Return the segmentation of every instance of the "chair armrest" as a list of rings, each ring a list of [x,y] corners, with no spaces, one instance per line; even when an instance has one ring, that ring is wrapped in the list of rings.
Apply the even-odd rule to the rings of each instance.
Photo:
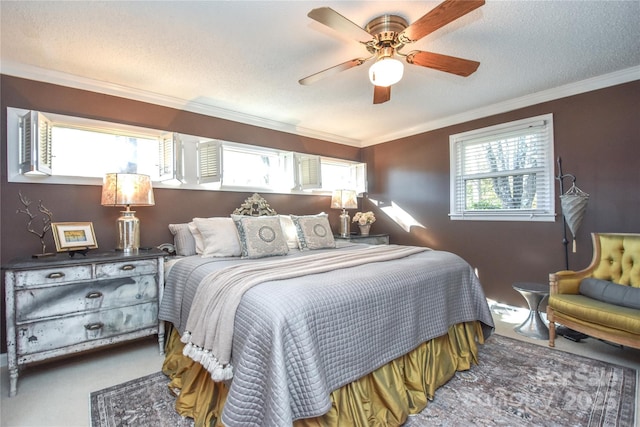
[[[550,294],[579,294],[579,286],[582,279],[592,276],[592,269],[585,269],[587,270],[575,271],[566,270],[549,274]]]

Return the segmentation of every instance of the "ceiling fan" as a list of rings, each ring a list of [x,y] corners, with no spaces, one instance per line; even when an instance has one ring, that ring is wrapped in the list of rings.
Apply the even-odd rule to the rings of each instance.
[[[360,65],[376,57],[376,61],[369,70],[369,76],[374,88],[373,104],[379,104],[390,100],[391,86],[402,78],[403,66],[397,57],[404,58],[407,63],[435,69],[465,77],[476,71],[480,63],[475,61],[429,52],[416,50],[406,53],[400,52],[406,45],[413,43],[451,22],[478,8],[484,4],[485,0],[446,0],[410,25],[400,16],[386,14],[373,19],[363,29],[328,6],[311,10],[307,15],[312,19],[335,30],[346,34],[364,45],[371,56],[364,58],[356,58],[300,79],[299,83],[303,85],[312,84],[324,78]]]

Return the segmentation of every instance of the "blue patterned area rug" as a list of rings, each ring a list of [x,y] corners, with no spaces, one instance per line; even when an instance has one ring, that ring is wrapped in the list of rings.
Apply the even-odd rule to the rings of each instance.
[[[419,414],[410,416],[403,427],[450,426],[598,426],[633,427],[635,414],[636,374],[635,370],[508,338],[493,334],[480,349],[480,364],[464,372],[459,372],[446,384],[437,390],[434,400]],[[90,394],[92,427],[138,426],[171,427],[193,426],[193,421],[177,414],[174,409],[175,398],[169,390],[167,377],[159,372]]]

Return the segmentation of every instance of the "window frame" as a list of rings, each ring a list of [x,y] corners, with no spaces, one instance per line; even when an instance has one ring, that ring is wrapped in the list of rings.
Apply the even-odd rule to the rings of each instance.
[[[94,177],[51,175],[51,170],[27,175],[22,172],[24,167],[20,164],[21,156],[20,135],[21,131],[19,127],[20,117],[29,114],[40,116],[59,126],[71,127],[98,132],[133,135],[158,140],[157,177],[153,177],[153,188],[189,189],[194,190],[237,191],[243,192],[256,191],[269,193],[298,194],[331,194],[331,190],[322,190],[320,180],[306,183],[304,187],[297,183],[300,175],[294,158],[315,158],[318,163],[318,172],[323,157],[316,155],[209,138],[112,122],[11,107],[7,107],[7,178],[9,182],[55,184],[78,185],[102,185],[103,177]],[[282,183],[276,187],[257,187],[225,185],[223,177],[224,146],[255,153],[262,152],[270,156],[276,155],[280,156],[283,173]],[[215,146],[218,173],[202,180],[200,169],[201,155],[200,148],[207,145]],[[355,167],[359,165],[366,171],[366,164],[357,161],[335,158],[326,158],[332,161]],[[366,188],[366,174],[360,178],[364,180],[362,187]]]
[[[550,222],[555,221],[555,189],[553,123],[553,113],[537,116],[455,134],[449,136],[450,152],[450,211],[449,216],[451,220],[503,221]],[[470,210],[466,208],[466,178],[471,179],[524,175],[525,173],[518,174],[501,172],[478,174],[472,178],[459,169],[464,169],[464,160],[458,161],[464,145],[478,144],[482,141],[492,142],[501,137],[515,138],[519,136],[532,135],[527,130],[536,127],[545,129],[541,134],[545,139],[540,141],[536,147],[544,149],[543,164],[536,167],[522,170],[532,172],[543,179],[536,183],[536,193],[540,207],[531,209],[483,209]]]
[[[166,131],[92,119],[33,110],[7,107],[7,182],[79,185],[102,185],[103,177],[70,176],[64,175],[53,175],[51,170],[41,170],[37,173],[29,174],[22,173],[26,166],[19,163],[22,159],[20,151],[22,147],[20,125],[20,118],[28,114],[38,113],[38,122],[46,121],[50,128],[56,126],[108,133],[122,134],[147,138],[160,138]],[[39,140],[35,145],[43,145]],[[50,140],[45,144],[51,144]]]

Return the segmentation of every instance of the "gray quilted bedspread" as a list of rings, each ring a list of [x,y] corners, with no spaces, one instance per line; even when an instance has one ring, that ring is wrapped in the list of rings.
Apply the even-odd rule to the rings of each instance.
[[[285,280],[266,282],[251,289],[244,295],[236,313],[232,356],[235,372],[221,419],[226,426],[290,426],[295,419],[320,416],[331,408],[330,393],[413,349],[423,342],[445,334],[450,326],[461,322],[479,320],[489,327],[493,327],[493,321],[481,286],[471,267],[457,255],[448,252],[428,250],[405,258],[379,263],[373,263]],[[192,301],[199,282],[210,272],[244,260],[227,258],[219,259],[196,257],[185,258],[176,263],[167,274],[166,287],[160,309],[160,318],[173,323],[182,335]],[[351,245],[340,249],[349,257],[349,251],[358,250],[363,245]],[[306,252],[292,251],[288,257],[305,256]],[[270,262],[267,257],[260,262]]]

